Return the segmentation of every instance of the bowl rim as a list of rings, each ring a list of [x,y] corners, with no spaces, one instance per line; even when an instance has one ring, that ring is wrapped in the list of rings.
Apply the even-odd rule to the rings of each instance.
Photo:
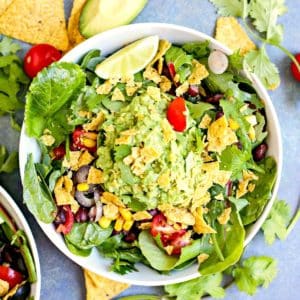
[[[177,31],[184,32],[196,36],[200,40],[209,40],[211,49],[217,48],[222,50],[225,54],[229,55],[233,53],[230,49],[212,37],[195,29],[189,28],[184,26],[166,23],[148,22],[150,23],[139,23],[121,26],[98,34],[84,41],[65,54],[60,61],[70,62],[74,62],[84,55],[88,50],[95,49],[88,46],[99,39],[109,38],[109,36],[124,31],[128,34],[125,30],[132,31],[146,32],[145,36],[149,35],[147,29],[155,29]],[[255,74],[249,72],[244,69],[247,77],[257,86],[256,90],[259,90],[266,105],[269,109],[274,123],[276,137],[278,144],[278,157],[276,157],[277,169],[277,177],[272,192],[272,196],[258,219],[247,229],[244,245],[245,248],[258,232],[269,213],[275,200],[278,190],[281,177],[282,167],[282,143],[281,132],[277,115],[268,92]],[[171,274],[170,279],[159,281],[144,281],[138,278],[134,279],[129,279],[124,276],[108,271],[98,271],[97,273],[110,279],[136,285],[151,286],[157,286],[177,283],[193,279],[201,275],[198,271],[188,275],[178,278],[173,279]],[[46,224],[36,219],[37,222],[43,231],[55,246],[65,255],[77,264],[84,268],[90,269],[91,271],[95,272],[92,266],[85,265],[81,260],[79,262],[79,257],[71,253],[66,246],[63,248],[56,244],[53,236],[48,234]],[[24,136],[27,136],[25,132],[25,123],[22,124],[21,136],[19,146],[19,165],[22,184],[24,179],[24,168],[26,161],[25,157],[21,155],[22,144]]]
[[[2,196],[0,199],[0,204],[4,207],[8,214],[13,220],[16,224],[18,229],[23,229],[27,237],[30,248],[34,261],[36,270],[37,280],[36,282],[31,284],[31,294],[36,300],[40,300],[41,284],[41,273],[39,256],[36,243],[30,227],[21,210],[7,191],[0,185],[0,196]],[[3,203],[1,198],[5,199]],[[21,226],[18,225],[21,224]]]

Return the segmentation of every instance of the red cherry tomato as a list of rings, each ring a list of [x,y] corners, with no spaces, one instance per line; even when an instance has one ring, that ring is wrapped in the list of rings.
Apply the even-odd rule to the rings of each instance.
[[[59,146],[54,148],[53,151],[54,156],[54,160],[59,160],[63,159],[66,154],[66,151],[65,146],[66,145],[62,144]]]
[[[72,229],[74,222],[74,216],[69,205],[65,205],[64,207],[63,205],[63,209],[65,216],[65,221],[63,224],[59,224],[56,230],[59,233],[61,233],[65,235],[69,233]]]
[[[291,71],[293,75],[294,78],[298,81],[300,81],[300,72],[297,67],[295,63],[293,61],[291,64]],[[295,56],[295,57],[298,63],[300,64],[300,53]]]
[[[170,245],[174,247],[172,251],[172,254],[176,254],[177,255],[181,253],[181,249],[191,243],[191,240],[189,236],[185,235],[186,231],[187,230],[181,230],[173,234],[170,238]]]
[[[168,236],[174,233],[175,231],[175,230],[171,225],[167,224],[167,219],[161,212],[153,217],[151,225],[151,229],[150,231],[153,237],[157,236],[159,233],[161,236],[162,241],[163,243],[166,238],[166,242],[168,240]]]
[[[167,110],[167,118],[170,124],[173,126],[174,130],[181,132],[185,130],[187,124],[185,112],[186,112],[185,100],[180,97],[178,97],[170,103]]]
[[[59,60],[62,56],[61,52],[54,47],[48,44],[40,44],[33,46],[26,54],[24,60],[24,70],[27,75],[31,78],[35,77],[39,71],[40,71],[45,67],[46,67],[52,63]]]
[[[77,126],[75,130],[72,135],[72,142],[70,146],[71,150],[74,151],[78,150],[83,149],[87,150],[91,152],[95,152],[97,151],[97,147],[96,146],[91,148],[86,146],[82,143],[82,140],[86,132],[81,126]]]
[[[11,289],[22,282],[24,280],[23,275],[19,272],[9,267],[4,266],[0,266],[0,279],[5,281],[9,283],[9,288]]]

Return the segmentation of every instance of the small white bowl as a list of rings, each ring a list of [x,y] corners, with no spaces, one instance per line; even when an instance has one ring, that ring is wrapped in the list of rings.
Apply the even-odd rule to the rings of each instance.
[[[41,275],[39,258],[36,244],[33,236],[29,226],[23,214],[15,202],[2,186],[0,186],[0,204],[4,208],[16,225],[18,229],[23,229],[27,237],[30,249],[33,256],[34,261],[36,269],[37,279],[36,283],[31,284],[31,291],[30,296],[34,297],[35,300],[40,300],[41,280]]]
[[[61,61],[74,62],[78,62],[90,49],[100,49],[103,55],[107,55],[113,52],[127,44],[144,37],[152,35],[159,35],[160,38],[168,40],[176,44],[181,44],[192,41],[200,41],[209,40],[211,48],[220,50],[229,55],[232,53],[229,49],[214,39],[198,31],[181,26],[159,23],[144,23],[124,26],[104,32],[93,37],[80,44],[65,55]],[[110,260],[100,256],[95,249],[90,256],[85,258],[74,255],[68,249],[61,235],[56,233],[53,225],[45,224],[38,221],[42,229],[51,241],[68,257],[81,266],[101,275],[111,279],[137,285],[154,286],[170,284],[189,280],[199,276],[198,267],[196,264],[184,270],[171,272],[169,275],[161,274],[150,268],[141,264],[137,266],[138,272],[134,272],[124,275],[120,275],[109,271]],[[270,98],[266,90],[256,76],[251,74],[247,74],[258,94],[265,101],[269,132],[268,143],[269,147],[268,154],[273,156],[276,160],[278,169],[276,182],[274,186],[272,196],[259,219],[248,230],[245,242],[245,246],[248,244],[258,231],[266,218],[273,204],[278,189],[282,167],[282,148],[281,137],[278,119],[274,108]],[[24,125],[21,134],[19,153],[20,161],[20,173],[23,181],[24,173],[24,169],[28,154],[32,153],[35,161],[39,161],[40,157],[40,151],[36,141],[26,135]]]

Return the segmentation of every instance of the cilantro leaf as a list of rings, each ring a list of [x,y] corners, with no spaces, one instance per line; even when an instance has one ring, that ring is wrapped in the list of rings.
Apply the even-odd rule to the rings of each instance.
[[[240,50],[236,51],[232,54],[233,55],[228,56],[229,62],[229,66],[230,70],[235,71],[233,72],[238,72],[243,69],[243,63],[244,57],[240,54]]]
[[[220,168],[223,170],[232,171],[232,175],[231,175],[233,180],[241,178],[242,172],[245,169],[247,169],[247,162],[250,158],[249,153],[239,150],[237,146],[236,145],[232,145],[227,147],[222,152],[220,156],[220,162],[221,160]]]
[[[209,41],[206,41],[202,42],[190,42],[183,45],[182,47],[187,53],[191,54],[197,59],[199,59],[203,57],[207,57],[209,55],[210,51],[209,45]]]
[[[228,16],[241,17],[246,18],[248,15],[249,11],[248,2],[243,0],[208,0],[218,9],[218,13],[223,16]]]
[[[279,85],[280,81],[279,72],[277,68],[270,60],[266,51],[264,43],[259,50],[252,50],[245,55],[245,63],[249,66],[250,70],[258,76],[266,88],[270,89],[274,88]]]
[[[272,281],[276,276],[278,271],[277,266],[277,262],[272,258],[264,256],[257,257],[253,256],[243,261],[242,266],[238,267],[233,270],[232,274],[235,280],[235,282],[239,290],[245,292],[250,295],[254,295],[256,293],[257,287],[262,285],[266,289]]]
[[[260,144],[266,138],[268,134],[268,132],[264,131],[265,123],[265,119],[263,115],[260,113],[258,112],[256,113],[257,125],[254,126],[255,134],[256,138],[256,142],[254,143],[253,148]]]
[[[289,221],[290,217],[290,208],[288,204],[283,200],[277,200],[273,206],[271,211],[268,217],[262,226],[262,230],[263,230],[266,242],[269,245],[274,243],[276,236],[281,240],[285,239],[287,233],[287,229],[286,227]]]
[[[11,54],[13,54],[20,50],[21,48],[18,44],[12,41],[13,40],[9,38],[5,36],[4,36],[0,43],[0,53],[4,56]]]
[[[284,4],[284,0],[266,0],[262,1],[254,0],[250,2],[250,16],[254,19],[253,24],[258,31],[266,34],[266,39],[275,43],[280,44],[282,40],[283,34],[283,29],[282,25],[276,24],[278,17],[282,15],[287,11],[287,7]]]
[[[175,284],[167,285],[164,288],[167,293],[172,297],[176,297],[176,300],[190,300],[201,299],[202,295],[208,294],[215,298],[219,299],[225,297],[225,290],[220,286],[222,282],[222,273],[216,273],[216,274],[204,276],[201,276],[195,279],[185,282]]]

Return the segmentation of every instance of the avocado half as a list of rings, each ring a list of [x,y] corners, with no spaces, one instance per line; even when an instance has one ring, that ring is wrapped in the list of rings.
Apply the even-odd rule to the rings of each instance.
[[[84,37],[88,38],[96,34],[118,26],[129,24],[142,10],[146,4],[148,0],[87,0],[86,4],[85,4],[81,13],[79,24],[79,28],[80,32]]]

